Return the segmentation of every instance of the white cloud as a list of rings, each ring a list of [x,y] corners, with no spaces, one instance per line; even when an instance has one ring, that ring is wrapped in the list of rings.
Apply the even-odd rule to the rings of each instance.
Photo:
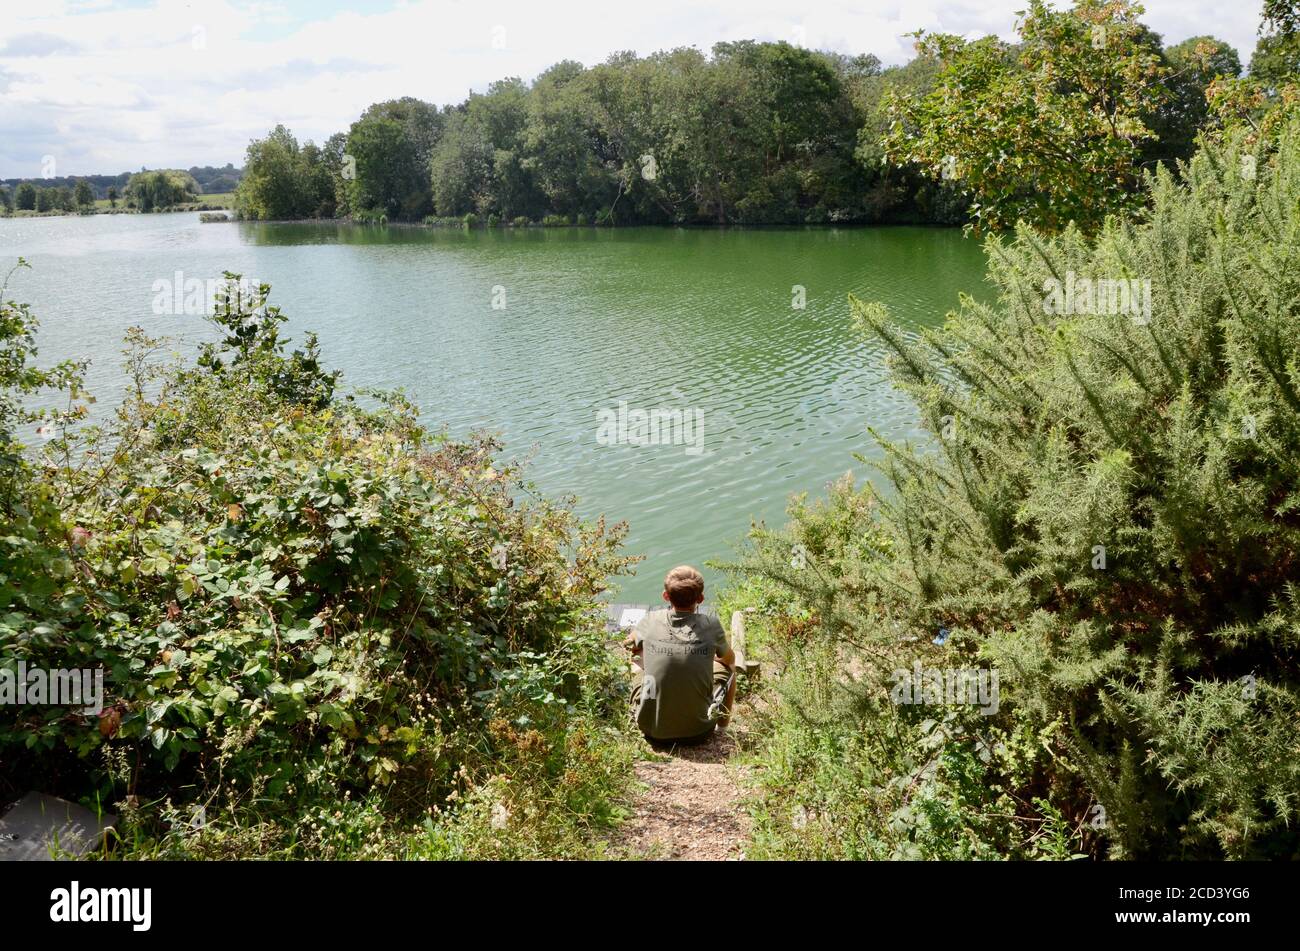
[[[38,174],[42,155],[56,155],[59,174],[107,173],[147,166],[240,163],[248,140],[282,121],[301,138],[321,139],[346,127],[371,102],[410,94],[439,103],[456,102],[495,79],[513,74],[528,79],[561,58],[597,63],[616,50],[633,49],[642,54],[686,44],[706,49],[718,40],[773,39],[849,53],[872,52],[889,64],[911,58],[910,33],[918,29],[1009,37],[1024,0],[665,0],[648,3],[610,3],[606,0],[501,0],[490,5],[469,0],[419,0],[304,19],[282,4],[219,0],[164,0],[128,9],[92,1],[44,3],[7,13],[0,38],[0,178]],[[1235,44],[1244,61],[1249,61],[1262,0],[1230,5],[1200,0],[1149,0],[1145,21],[1170,43],[1204,32]]]

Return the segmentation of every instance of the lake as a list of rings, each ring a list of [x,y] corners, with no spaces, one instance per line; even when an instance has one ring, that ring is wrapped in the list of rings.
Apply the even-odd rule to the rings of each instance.
[[[178,339],[183,350],[208,337],[202,316],[154,313],[161,287],[236,271],[271,284],[295,342],[308,330],[318,332],[326,365],[342,369],[350,386],[405,388],[433,429],[445,422],[453,434],[481,427],[501,433],[511,455],[532,454],[527,473],[547,495],[575,494],[582,514],[630,522],[629,551],[647,555],[637,578],[625,579],[620,600],[656,600],[663,573],[677,563],[729,558],[753,519],[779,525],[790,493],[817,493],[847,470],[862,470],[851,453],[876,456],[867,425],[895,438],[920,437],[915,410],[886,380],[883,352],[854,332],[847,295],[882,301],[910,328],[938,325],[963,291],[987,298],[984,251],[958,231],[914,228],[726,230],[640,229],[454,230],[319,223],[199,223],[197,214],[0,219],[0,261],[5,271],[20,254],[34,266],[12,277],[7,297],[29,303],[41,321],[40,364],[68,357],[91,358],[88,386],[107,407],[121,390],[121,338],[131,325]]]

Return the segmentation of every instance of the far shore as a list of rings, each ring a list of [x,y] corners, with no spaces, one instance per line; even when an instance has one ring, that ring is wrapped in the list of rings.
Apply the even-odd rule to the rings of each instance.
[[[108,199],[96,199],[95,205],[70,211],[62,209],[43,211],[28,209],[14,209],[1,215],[0,218],[24,218],[77,217],[104,214],[153,214],[212,211],[233,211],[233,193],[226,192],[198,196],[196,201],[153,210],[146,212],[134,207],[128,207],[120,204],[116,207],[110,206]]]

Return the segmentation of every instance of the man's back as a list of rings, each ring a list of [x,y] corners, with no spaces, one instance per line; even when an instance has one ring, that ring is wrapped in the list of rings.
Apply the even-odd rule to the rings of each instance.
[[[725,657],[729,650],[726,635],[718,619],[712,615],[668,609],[648,612],[633,631],[633,638],[640,647],[643,671],[636,711],[638,726],[647,736],[658,739],[682,739],[706,733],[713,725],[708,716],[715,683],[714,657]]]

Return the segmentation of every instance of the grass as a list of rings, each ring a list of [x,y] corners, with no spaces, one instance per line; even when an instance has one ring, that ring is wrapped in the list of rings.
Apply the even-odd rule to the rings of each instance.
[[[545,732],[544,746],[523,756],[564,757],[565,767],[549,774],[540,761],[529,764],[511,756],[495,764],[483,763],[485,774],[471,780],[467,772],[459,790],[446,800],[429,800],[420,816],[394,806],[391,792],[381,787],[359,792],[329,788],[289,812],[251,804],[237,810],[209,810],[199,823],[187,808],[172,808],[169,802],[139,803],[150,818],[138,813],[134,796],[119,805],[119,822],[98,858],[123,861],[162,860],[588,860],[609,858],[609,845],[619,824],[626,819],[632,791],[633,764],[639,749],[627,727],[580,715],[562,729]]]
[[[225,192],[221,193],[204,194],[197,196],[196,202],[185,205],[188,210],[200,210],[196,205],[205,208],[227,209],[233,207],[234,199],[234,192]],[[96,212],[112,210],[108,199],[97,199],[94,204]],[[120,211],[124,206],[120,196],[117,200],[117,207]]]

